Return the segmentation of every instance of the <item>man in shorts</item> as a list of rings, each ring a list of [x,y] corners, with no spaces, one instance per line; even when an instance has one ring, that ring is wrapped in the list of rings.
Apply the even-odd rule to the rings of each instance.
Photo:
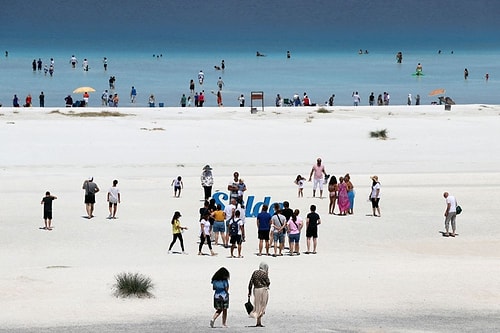
[[[231,221],[229,228],[231,248],[230,251],[231,258],[234,258],[233,252],[235,247],[237,246],[238,248],[238,258],[242,258],[241,252],[242,248],[242,235],[243,223],[241,219],[240,218],[240,211],[236,210],[234,214],[234,218]]]
[[[45,195],[46,196],[42,198],[41,202],[44,206],[44,212],[43,216],[45,224],[44,228],[42,229],[47,230],[52,230],[51,224],[52,216],[52,201],[58,198],[56,196],[52,196],[48,190]]]
[[[96,183],[93,182],[93,177],[89,177],[88,179],[84,181],[82,188],[83,189],[85,190],[85,199],[84,201],[86,206],[87,218],[90,219],[95,216],[93,216],[93,215],[95,200],[95,193],[99,192],[99,189]]]
[[[284,247],[284,243],[286,230],[286,225],[287,221],[284,215],[281,214],[281,209],[279,203],[274,203],[273,207],[275,212],[271,219],[271,224],[273,228],[274,252],[273,257],[282,256],[282,252]],[[279,241],[279,253],[277,253],[278,243]]]
[[[322,198],[324,180],[324,176],[327,176],[324,165],[322,165],[322,161],[321,158],[317,158],[317,162],[312,168],[309,179],[310,182],[314,173],[313,192],[313,197],[315,197],[316,190],[319,186],[320,192],[320,198]]]
[[[263,243],[265,242],[266,251],[266,255],[269,255],[269,242],[270,224],[271,216],[268,212],[268,206],[264,204],[262,207],[262,211],[258,214],[256,221],[257,221],[258,236],[259,242],[259,249],[258,256],[262,256]]]
[[[316,206],[311,204],[310,208],[310,212],[307,216],[306,225],[307,250],[306,254],[316,254],[317,241],[318,235],[318,225],[321,224],[320,216],[316,212]],[[310,245],[311,237],[313,240],[313,252],[310,251]]]

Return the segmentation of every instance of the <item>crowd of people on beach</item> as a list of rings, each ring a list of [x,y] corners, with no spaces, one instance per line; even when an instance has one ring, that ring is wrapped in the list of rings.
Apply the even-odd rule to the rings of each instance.
[[[228,183],[229,203],[223,207],[217,203],[212,194],[214,179],[210,165],[204,165],[200,179],[204,197],[204,205],[199,210],[199,222],[198,232],[199,236],[198,255],[206,255],[202,250],[205,245],[209,248],[210,256],[217,256],[212,246],[220,246],[229,252],[229,258],[243,258],[242,243],[249,241],[245,228],[245,193],[248,187],[237,171],[233,172],[233,179]],[[322,221],[315,204],[311,204],[305,219],[301,217],[299,209],[291,209],[288,201],[272,203],[271,207],[264,203],[256,217],[258,251],[254,255],[263,256],[280,257],[284,255],[297,256],[304,254],[317,255],[318,237],[318,227]],[[323,199],[323,187],[327,184],[329,201],[328,214],[342,216],[354,214],[354,187],[348,173],[338,178],[327,173],[321,158],[317,158],[316,162],[312,167],[308,178],[298,175],[294,181],[298,188],[298,197],[302,198],[305,181],[312,182],[312,197],[315,198],[319,190],[319,199]],[[249,315],[257,320],[256,327],[262,326],[262,318],[265,313],[269,296],[269,286],[268,265],[263,261],[257,270],[252,273],[248,287],[248,301],[246,305]],[[209,325],[213,328],[217,319],[222,314],[222,326],[227,327],[227,311],[229,307],[229,271],[222,266],[214,275],[211,282],[214,293],[213,303],[215,310]],[[446,201],[445,218],[445,231],[441,233],[446,237],[456,237],[456,215],[462,211],[454,196],[445,191],[443,195]],[[182,254],[187,254],[182,233],[190,227],[181,224],[182,213],[176,210],[171,219],[172,240],[168,247],[168,254],[175,254],[173,247],[179,242]],[[94,218],[94,205],[96,201],[96,194],[101,191],[92,176],[83,181],[84,199],[87,220]],[[107,191],[106,199],[109,211],[108,219],[116,219],[118,205],[121,201],[121,195],[116,178]],[[372,184],[368,198],[371,203],[374,217],[381,217],[380,203],[381,186],[377,175],[370,177]],[[52,231],[52,202],[58,198],[47,191],[42,199],[44,226],[39,229]],[[180,198],[183,187],[182,176],[177,176],[171,183],[174,197]],[[305,227],[306,251],[300,252],[300,238]],[[255,307],[249,300],[253,291]],[[288,252],[284,253],[286,242],[288,242]],[[338,213],[334,212],[338,206]]]

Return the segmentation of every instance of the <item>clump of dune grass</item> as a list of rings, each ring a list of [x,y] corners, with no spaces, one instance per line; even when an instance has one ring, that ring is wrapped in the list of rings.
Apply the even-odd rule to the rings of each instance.
[[[126,114],[115,111],[111,111],[91,112],[78,112],[70,111],[66,113],[62,112],[61,113],[59,110],[50,111],[49,114],[58,114],[66,116],[77,117],[122,117],[129,116],[132,114]]]
[[[114,293],[116,297],[130,297],[134,296],[139,298],[146,297],[154,297],[150,290],[154,287],[151,278],[148,277],[139,273],[121,273],[115,276],[116,282],[114,286],[115,291]]]
[[[318,113],[332,113],[333,111],[326,109],[328,108],[321,107],[315,111]]]
[[[376,138],[381,140],[385,140],[388,139],[388,133],[387,129],[382,129],[384,130],[371,131],[370,133],[370,137],[372,138]]]

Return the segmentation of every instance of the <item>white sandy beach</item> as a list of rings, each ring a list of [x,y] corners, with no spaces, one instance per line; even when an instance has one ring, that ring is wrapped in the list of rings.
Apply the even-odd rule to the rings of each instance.
[[[500,329],[500,229],[497,199],[500,195],[500,105],[454,105],[449,112],[442,106],[330,107],[331,113],[316,113],[318,107],[272,108],[251,115],[249,108],[0,108],[0,272],[0,331],[27,332],[209,331],[209,321],[213,313],[210,278],[219,267],[226,266],[231,273],[229,323],[231,332],[247,331],[256,322],[244,312],[249,277],[262,260],[270,265],[271,291],[263,331],[360,332],[491,332]],[[228,259],[229,251],[217,246],[217,257],[197,256],[198,214],[203,193],[199,178],[204,164],[212,165],[216,189],[225,192],[234,170],[239,172],[256,202],[271,196],[271,203],[287,200],[306,217],[310,204],[316,204],[323,223],[319,227],[318,254],[293,257],[256,257],[257,237],[255,218],[246,218],[247,241],[243,245],[243,259]],[[328,199],[312,198],[312,184],[307,182],[303,198],[297,198],[297,187],[293,182],[298,173],[307,177],[317,157],[322,157],[327,173],[338,176],[349,172],[356,191],[354,215],[345,217],[328,215]],[[152,278],[154,299],[118,299],[111,293],[115,275],[122,272],[139,272]],[[464,211],[457,219],[457,238],[444,238],[438,232],[444,229],[444,190],[456,196]],[[191,228],[183,234],[188,255],[166,254],[172,237],[170,221],[175,210],[182,212],[181,223]],[[97,196],[95,219],[85,219],[82,182],[91,175],[102,191]],[[117,178],[122,196],[116,220],[107,220],[106,191]],[[373,218],[368,200],[372,175],[378,175],[382,187],[381,218]],[[59,198],[53,202],[53,231],[39,230],[43,225],[41,199],[47,190]],[[104,110],[121,112],[126,117],[73,117],[61,113],[100,112]],[[180,198],[174,198],[170,183],[180,174],[185,185]],[[389,140],[370,139],[369,132],[387,128]],[[300,250],[305,251],[305,233],[303,229]]]

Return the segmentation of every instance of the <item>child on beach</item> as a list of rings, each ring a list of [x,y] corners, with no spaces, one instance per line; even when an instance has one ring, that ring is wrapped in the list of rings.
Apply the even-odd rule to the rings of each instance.
[[[52,216],[52,201],[58,198],[56,196],[52,196],[48,190],[45,195],[46,196],[42,198],[41,202],[44,206],[44,212],[43,216],[45,224],[44,228],[42,229],[47,230],[52,230],[51,224]]]
[[[307,178],[302,177],[301,175],[297,175],[296,180],[294,182],[297,186],[298,184],[298,197],[303,197],[303,193],[304,183],[306,179]]]
[[[246,191],[246,184],[244,183],[244,179],[240,178],[238,182],[238,198],[237,202],[241,204],[243,207],[244,203],[243,199],[244,191]]]
[[[181,190],[183,187],[182,177],[180,176],[177,177],[177,178],[173,180],[171,186],[175,187],[174,188],[174,197],[180,197],[181,191]]]

